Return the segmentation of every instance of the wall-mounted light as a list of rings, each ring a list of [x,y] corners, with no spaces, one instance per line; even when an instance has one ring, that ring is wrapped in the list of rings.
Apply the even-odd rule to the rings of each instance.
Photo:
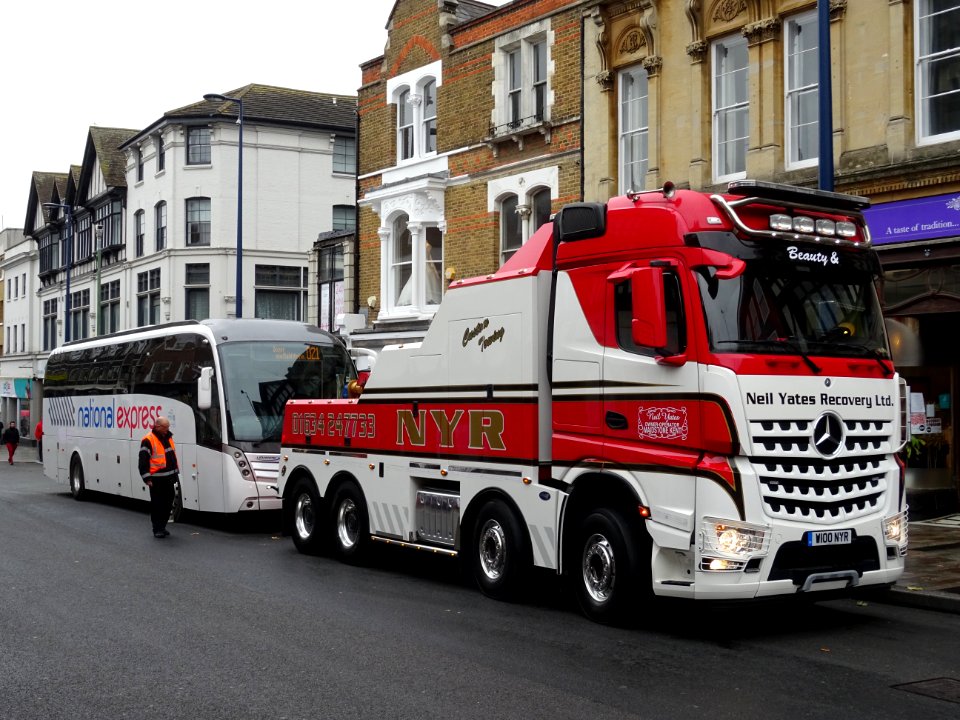
[[[378,299],[376,295],[372,295],[367,298],[367,304],[370,309],[374,309],[377,305],[377,301]]]
[[[452,281],[456,278],[457,272],[456,267],[452,266],[448,266],[445,271],[445,276],[448,281]]]

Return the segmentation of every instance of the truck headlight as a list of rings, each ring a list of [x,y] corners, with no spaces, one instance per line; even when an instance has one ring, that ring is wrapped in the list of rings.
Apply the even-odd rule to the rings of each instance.
[[[883,520],[883,530],[886,541],[892,544],[896,544],[900,550],[901,555],[905,555],[908,542],[908,510],[905,510]]]
[[[703,554],[738,561],[743,561],[766,554],[769,544],[769,526],[752,524],[719,518],[705,517],[703,520],[701,549]]]

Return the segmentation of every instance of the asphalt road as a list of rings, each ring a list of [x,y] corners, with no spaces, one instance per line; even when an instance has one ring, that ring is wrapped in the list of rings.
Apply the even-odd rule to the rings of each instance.
[[[960,718],[960,703],[909,692],[895,685],[938,679],[933,690],[957,693],[960,682],[960,616],[851,600],[806,605],[718,608],[666,603],[655,605],[638,628],[622,629],[598,626],[580,617],[547,576],[530,602],[515,606],[488,600],[461,582],[454,561],[383,547],[370,567],[356,568],[297,554],[290,539],[273,532],[273,520],[239,528],[196,516],[171,527],[171,538],[153,539],[145,506],[99,498],[79,503],[43,476],[38,464],[0,466],[0,718],[230,718],[485,718],[828,718],[832,719]]]

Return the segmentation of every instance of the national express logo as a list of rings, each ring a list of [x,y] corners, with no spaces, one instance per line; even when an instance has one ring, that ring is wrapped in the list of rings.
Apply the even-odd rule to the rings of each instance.
[[[157,417],[163,414],[162,405],[130,405],[118,404],[115,399],[107,400],[88,398],[85,403],[79,398],[62,397],[48,399],[47,416],[51,425],[74,427],[80,429],[109,430],[128,430],[131,437],[138,431],[151,429]]]

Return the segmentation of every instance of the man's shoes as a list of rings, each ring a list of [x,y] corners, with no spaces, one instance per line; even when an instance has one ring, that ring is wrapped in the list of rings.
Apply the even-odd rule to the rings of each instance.
[[[164,538],[169,536],[170,532],[164,528],[163,530],[155,531],[153,532],[155,538]]]

